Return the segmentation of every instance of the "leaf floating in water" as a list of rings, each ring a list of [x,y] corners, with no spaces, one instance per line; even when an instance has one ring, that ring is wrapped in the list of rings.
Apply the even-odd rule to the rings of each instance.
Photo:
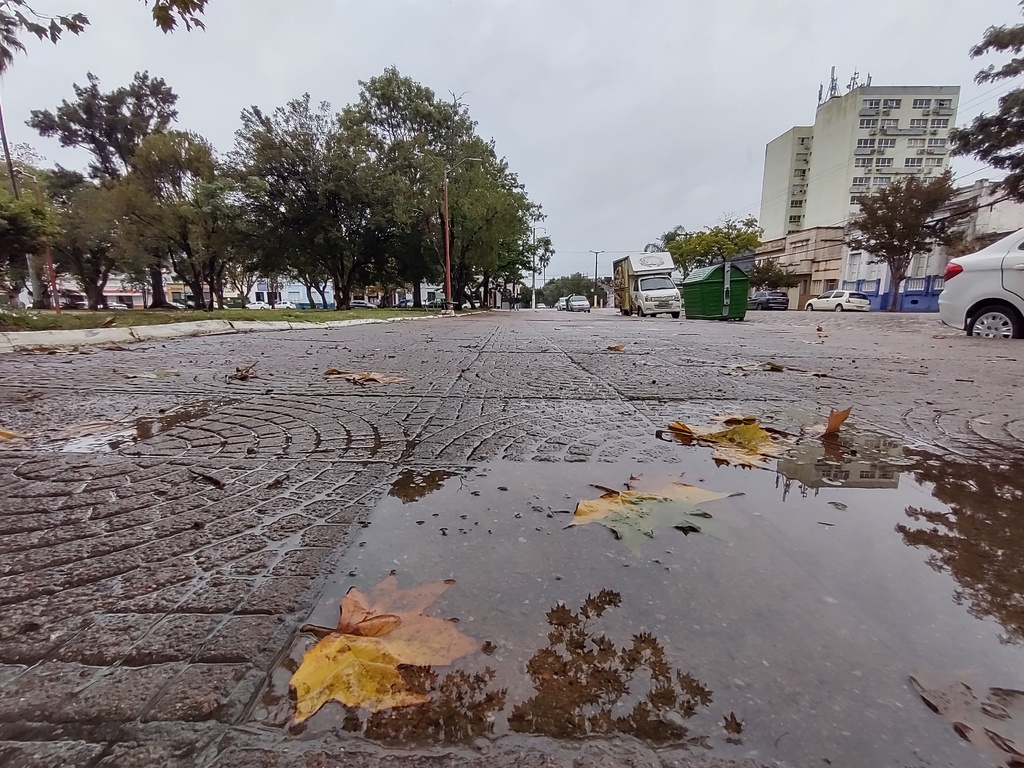
[[[852,406],[844,410],[831,409],[825,428],[823,435],[829,435],[838,434],[840,429],[852,412]]]
[[[626,491],[594,486],[605,493],[597,499],[583,500],[578,503],[572,520],[566,528],[596,522],[608,528],[635,554],[640,554],[644,541],[654,537],[655,528],[671,527],[686,533],[702,533],[725,539],[725,531],[715,523],[711,515],[699,509],[698,504],[719,500],[739,494],[711,492],[698,487],[677,482],[668,483],[641,491],[637,477],[631,478]]]
[[[300,666],[291,679],[297,701],[295,723],[307,719],[329,700],[336,700],[348,706],[362,707],[373,712],[424,703],[427,699],[423,694],[409,690],[399,670],[399,666],[429,667],[444,666],[479,649],[479,643],[458,630],[454,622],[424,615],[424,611],[455,582],[449,580],[402,590],[393,572],[373,589],[369,598],[352,587],[342,600],[339,624],[306,653]]]
[[[665,433],[685,445],[696,445],[713,448],[712,457],[717,464],[751,468],[766,468],[768,460],[783,456],[789,446],[785,434],[777,430],[764,428],[755,417],[739,416],[724,417],[722,426],[693,426],[673,421]]]
[[[848,509],[848,505],[841,502],[833,501],[828,503],[829,505],[840,511],[844,511]]]

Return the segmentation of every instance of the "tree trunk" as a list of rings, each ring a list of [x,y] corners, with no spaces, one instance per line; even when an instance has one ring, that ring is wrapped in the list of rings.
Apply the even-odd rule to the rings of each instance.
[[[305,284],[304,286],[306,290],[307,301],[311,309],[316,307],[316,305],[313,296],[313,292],[311,284]]]
[[[482,304],[489,307],[490,283],[490,274],[485,272],[483,276],[481,287]]]
[[[414,309],[422,309],[423,307],[421,292],[422,285],[420,280],[415,280],[412,285],[413,297],[413,301],[412,305]]]
[[[106,302],[102,286],[91,284],[85,284],[84,289],[87,297],[88,305],[88,309],[95,311],[102,307],[106,308]]]
[[[324,310],[328,309],[328,302],[326,296],[326,284],[322,287],[319,285],[316,286],[316,291],[320,297],[322,301],[322,307]],[[315,303],[312,308],[316,308]]]
[[[906,278],[905,272],[903,273],[891,273],[891,282],[890,301],[888,309],[889,312],[900,312],[898,298],[899,300],[899,287]]]
[[[149,272],[152,295],[152,300],[149,306],[150,309],[171,309],[173,308],[166,296],[163,279],[164,280],[162,269],[160,264],[156,264],[149,267]]]

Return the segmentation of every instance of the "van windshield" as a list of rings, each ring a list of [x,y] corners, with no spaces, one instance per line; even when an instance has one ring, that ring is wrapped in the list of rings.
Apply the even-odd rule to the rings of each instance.
[[[640,283],[640,290],[644,291],[667,290],[675,289],[676,287],[669,277],[662,276],[641,278]]]

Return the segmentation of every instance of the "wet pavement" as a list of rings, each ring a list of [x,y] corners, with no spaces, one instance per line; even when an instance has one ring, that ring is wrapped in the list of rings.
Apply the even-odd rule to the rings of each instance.
[[[16,766],[243,765],[630,765],[929,766],[1016,765],[1024,746],[1024,481],[1017,445],[1024,409],[1015,385],[1017,346],[959,338],[931,317],[756,315],[741,325],[548,312],[486,315],[420,324],[194,339],[79,355],[9,356],[0,368],[0,426],[25,436],[0,444],[2,530],[0,576],[0,764]],[[444,665],[401,668],[404,684],[426,703],[378,711],[332,702],[298,725],[289,680],[352,586],[367,594],[393,571],[400,587],[455,581],[426,612],[455,624],[480,649]],[[672,420],[696,424],[746,412],[792,436],[784,457],[759,470],[717,465],[709,449],[658,438]],[[728,495],[639,523],[570,525],[577,502],[638,482]],[[322,376],[329,367],[400,375],[401,383],[367,388]],[[854,406],[838,440],[822,440],[811,433],[831,408]],[[224,378],[255,362],[256,379]],[[131,377],[155,369],[179,372],[161,379]]]

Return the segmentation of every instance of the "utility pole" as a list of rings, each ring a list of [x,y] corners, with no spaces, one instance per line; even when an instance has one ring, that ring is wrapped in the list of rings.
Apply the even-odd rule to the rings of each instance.
[[[590,252],[594,253],[595,257],[595,269],[594,292],[594,305],[597,309],[598,295],[598,256],[606,251],[601,251],[591,250]]]
[[[544,227],[533,227],[532,231],[533,237],[533,255],[532,281],[531,309],[536,311],[536,233],[538,229],[542,229],[546,234],[548,230]]]
[[[0,104],[0,137],[10,178],[13,195],[16,200],[20,200],[20,192],[17,180],[17,172],[14,166],[7,135],[3,114],[2,104]],[[43,284],[35,260],[32,255],[27,254],[26,258],[30,290],[32,295],[33,307],[42,308],[42,302]],[[58,305],[60,302],[55,300]]]

